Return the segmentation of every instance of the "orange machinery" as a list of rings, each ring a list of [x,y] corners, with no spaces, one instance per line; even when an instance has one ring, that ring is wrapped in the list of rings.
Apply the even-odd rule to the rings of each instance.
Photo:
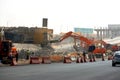
[[[76,41],[77,39],[80,40],[81,44],[80,42],[81,46],[82,44],[86,45],[83,47],[87,48],[92,45],[99,44],[104,45],[104,47],[107,43],[102,40],[100,40],[88,39],[88,38],[81,35],[73,32],[71,31],[68,32],[64,34],[64,35],[59,38],[59,40],[55,40],[60,42],[69,37],[73,37],[74,39],[75,45],[73,46],[76,46]],[[96,54],[97,53],[105,53],[106,52],[106,48],[98,47],[100,48],[96,47],[94,51],[92,52]]]
[[[0,36],[0,61],[4,64],[11,64],[12,62],[12,58],[15,57],[16,57],[17,51],[16,53],[16,48],[12,46],[12,41],[10,40],[2,40]],[[14,53],[13,54],[13,52],[14,52]]]
[[[10,58],[9,58],[12,46],[12,42],[8,40],[3,40],[1,41],[0,42],[0,59],[2,63],[11,63],[11,62]]]
[[[104,60],[104,58],[103,54],[106,53],[106,52],[108,48],[106,47],[110,47],[111,50],[118,50],[118,46],[111,45],[107,46],[109,45],[104,41],[102,40],[88,39],[88,38],[81,35],[73,32],[71,31],[70,31],[66,33],[57,40],[51,41],[54,42],[60,42],[69,37],[73,37],[74,38],[75,46],[74,44],[75,47],[73,48],[77,47],[76,42],[76,40],[80,40],[80,44],[82,48],[83,47],[87,49],[89,49],[92,44],[93,46],[94,44],[95,46],[95,49],[91,52],[94,54],[101,54],[102,56],[102,60]],[[84,44],[84,46],[81,45]],[[100,46],[97,46],[96,45],[99,45]]]
[[[17,52],[15,51],[17,51],[15,47],[12,46],[12,41],[8,40],[3,40],[1,41],[0,42],[0,59],[3,64],[11,64],[12,62],[12,58],[16,58]]]
[[[92,54],[101,54],[102,55],[102,59],[104,62],[104,58],[103,54],[106,53],[106,48],[101,46],[106,46],[107,43],[102,40],[100,40],[88,39],[88,38],[78,34],[74,33],[71,31],[67,33],[62,36],[59,40],[60,41],[61,41],[69,37],[73,37],[75,42],[75,45],[73,45],[77,47],[76,44],[76,39],[80,40],[80,42],[81,46],[88,49],[89,55],[88,53],[90,61],[90,62],[93,61],[95,61],[95,57],[90,57],[95,55]],[[94,46],[97,45],[100,44],[100,46],[98,47]],[[81,45],[84,44],[84,46]],[[75,47],[74,46],[74,48],[75,48]],[[77,50],[77,49],[76,48],[76,50]]]
[[[69,32],[68,32],[62,36],[60,37],[59,41],[63,41],[65,39],[69,37],[73,37],[75,42],[75,47],[76,45],[76,39],[80,40],[82,42],[79,44],[85,44],[84,48],[85,46],[87,48],[92,45],[95,45],[98,44],[96,45],[100,44],[105,46],[107,43],[101,40],[88,39],[88,38],[78,34],[71,31]],[[93,53],[101,53],[101,49],[102,49],[104,48],[96,48],[95,52]],[[105,48],[103,49],[105,50]],[[103,51],[102,52],[103,54]]]
[[[90,45],[92,42],[93,41],[83,36],[76,33],[74,33],[71,31],[69,32],[68,32],[62,36],[59,40],[60,41],[61,41],[69,37],[73,37],[75,41],[75,46],[76,44],[76,39],[78,39],[84,42],[88,45]]]

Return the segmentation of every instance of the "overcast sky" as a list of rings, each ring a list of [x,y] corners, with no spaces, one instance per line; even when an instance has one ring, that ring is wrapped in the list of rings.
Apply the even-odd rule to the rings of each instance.
[[[48,28],[54,29],[54,33],[73,31],[74,26],[75,27],[84,28],[84,27],[88,28],[101,27],[107,27],[108,24],[120,24],[120,0],[0,0],[0,26],[29,26],[27,27],[36,26],[41,27],[42,25],[42,18],[48,18]]]

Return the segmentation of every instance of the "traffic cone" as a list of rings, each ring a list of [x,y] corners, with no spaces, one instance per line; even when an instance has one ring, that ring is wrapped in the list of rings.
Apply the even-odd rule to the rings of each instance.
[[[12,58],[12,62],[11,62],[10,66],[15,66],[17,64],[16,59],[17,58]]]
[[[102,61],[105,61],[103,54],[102,55]]]
[[[93,62],[97,61],[95,60],[95,56],[93,56]]]
[[[112,58],[109,54],[108,59],[109,60],[113,59]]]
[[[80,63],[80,57],[77,57],[76,63]]]
[[[92,59],[90,59],[89,62],[92,62]]]
[[[80,62],[83,63],[83,58],[81,56]]]
[[[89,62],[93,62],[92,58],[92,54],[89,54]]]
[[[87,63],[85,55],[83,58],[85,63],[86,61]]]
[[[105,61],[103,57],[102,60],[103,61]]]
[[[64,57],[63,63],[66,63],[66,58]]]

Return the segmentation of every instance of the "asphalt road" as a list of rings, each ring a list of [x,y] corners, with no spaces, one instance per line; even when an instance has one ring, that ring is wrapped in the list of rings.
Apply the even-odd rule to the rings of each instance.
[[[111,61],[97,61],[99,62],[85,63],[76,63],[68,64],[60,63],[44,64],[25,65],[19,66],[12,66],[0,67],[0,80],[120,80],[120,65],[116,66],[117,67],[112,67],[111,65]]]

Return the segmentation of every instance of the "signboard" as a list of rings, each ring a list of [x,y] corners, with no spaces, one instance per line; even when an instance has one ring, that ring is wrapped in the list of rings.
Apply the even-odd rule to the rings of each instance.
[[[93,28],[74,28],[74,32],[80,32],[84,34],[92,34],[93,32]]]

